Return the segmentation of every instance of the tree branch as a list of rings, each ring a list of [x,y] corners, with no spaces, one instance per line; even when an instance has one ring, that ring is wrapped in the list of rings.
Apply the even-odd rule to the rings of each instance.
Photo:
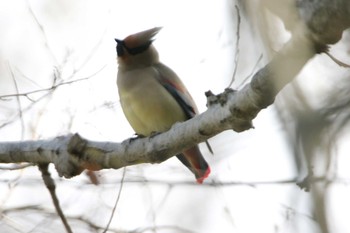
[[[57,213],[61,219],[62,222],[67,232],[68,233],[73,233],[69,224],[60,206],[58,196],[57,198],[56,191],[56,186],[54,181],[52,178],[50,173],[48,169],[49,165],[50,164],[44,163],[46,164],[43,163],[39,164],[38,163],[39,170],[40,170],[42,174],[42,178],[46,187],[49,191],[54,205]]]

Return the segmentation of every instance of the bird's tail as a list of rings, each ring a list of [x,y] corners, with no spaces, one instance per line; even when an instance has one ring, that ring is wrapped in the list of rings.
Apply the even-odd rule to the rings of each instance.
[[[198,147],[199,146],[196,146],[189,149],[188,149],[181,154],[177,155],[177,158],[195,175],[197,182],[198,183],[202,184],[205,178],[206,179],[209,175],[211,170],[208,164],[202,155]]]

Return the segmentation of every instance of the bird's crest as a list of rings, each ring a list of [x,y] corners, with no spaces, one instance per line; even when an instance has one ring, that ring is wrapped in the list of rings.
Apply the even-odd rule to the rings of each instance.
[[[130,54],[135,55],[141,53],[149,48],[153,41],[153,37],[161,30],[161,27],[157,27],[143,31],[127,36],[124,40],[116,39],[115,40],[117,43],[117,50],[118,56],[123,56],[124,54],[124,49],[126,49],[129,53]]]
[[[143,31],[127,36],[124,40],[125,45],[129,48],[134,48],[139,47],[143,45],[147,44],[153,41],[153,37],[161,30],[161,27],[157,27]]]

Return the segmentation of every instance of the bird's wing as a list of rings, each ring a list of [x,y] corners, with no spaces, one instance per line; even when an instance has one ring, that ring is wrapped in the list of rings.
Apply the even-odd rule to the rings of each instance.
[[[159,81],[164,88],[174,97],[185,113],[188,118],[189,119],[195,116],[198,112],[197,108],[191,96],[182,82],[174,71],[173,71],[165,65],[161,63],[159,63],[154,66],[157,71],[159,74],[158,79],[159,77]]]
[[[159,74],[158,78],[160,82],[169,93],[174,97],[181,107],[185,113],[188,119],[192,118],[193,117],[197,114],[198,114],[198,110],[194,101],[192,97],[184,85],[175,72],[165,65],[161,63],[159,63],[154,66],[157,71]],[[208,141],[205,141],[206,144],[211,154],[213,154],[213,151]]]

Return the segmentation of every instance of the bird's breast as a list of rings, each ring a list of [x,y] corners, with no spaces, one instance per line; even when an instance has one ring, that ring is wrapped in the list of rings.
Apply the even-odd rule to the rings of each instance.
[[[130,124],[136,133],[147,136],[154,132],[162,132],[168,130],[174,123],[186,120],[186,115],[176,100],[159,82],[157,78],[158,72],[150,66],[149,68],[141,69],[118,73],[117,81],[120,99],[122,108],[125,115]]]

